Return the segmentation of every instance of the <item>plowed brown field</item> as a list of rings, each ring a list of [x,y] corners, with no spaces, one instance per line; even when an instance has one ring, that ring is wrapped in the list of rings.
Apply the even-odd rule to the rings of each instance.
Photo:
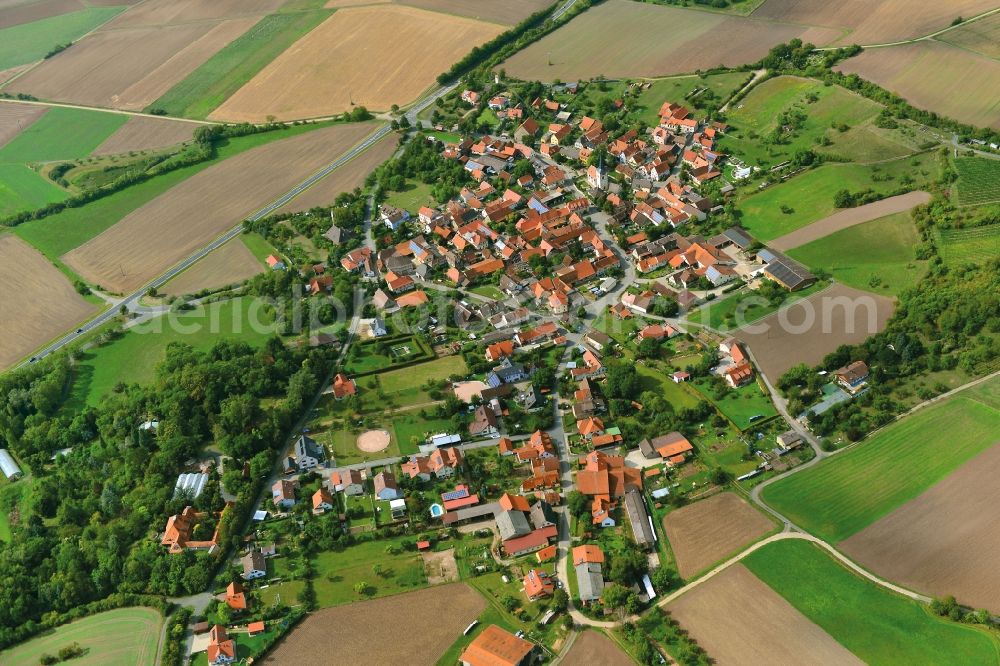
[[[398,144],[398,136],[390,134],[343,166],[337,169],[301,194],[276,212],[285,213],[308,210],[313,207],[330,205],[340,193],[351,191],[363,185],[365,179],[369,173],[392,156]]]
[[[8,235],[0,237],[0,309],[3,314],[0,320],[0,370],[7,368],[49,340],[57,336],[97,311],[98,307],[83,299],[75,290],[65,276],[38,252],[15,236]]]
[[[239,283],[264,271],[263,265],[247,248],[241,239],[237,237],[209,254],[165,285],[160,291],[164,294],[178,296],[195,293],[205,289],[213,289]]]
[[[503,31],[503,26],[397,5],[384,4],[340,9],[279,56],[210,115],[213,120],[258,122],[272,115],[281,120],[327,116],[349,110],[356,104],[372,110],[387,110],[394,104],[403,105],[412,101],[434,84],[436,76],[472,49]]]
[[[603,75],[611,77],[656,76],[694,72],[723,64],[733,66],[753,62],[763,57],[772,46],[797,37],[819,45],[835,40],[840,32],[824,28],[813,28],[666,6],[622,0],[609,0],[577,16],[568,24],[514,55],[500,66],[515,77],[545,81],[586,79]]]
[[[562,662],[568,666],[630,666],[635,662],[625,653],[608,637],[596,631],[585,631],[575,641]]]
[[[47,111],[47,107],[35,105],[22,104],[9,102],[0,102],[0,148],[27,128]]]
[[[842,344],[857,344],[883,329],[895,306],[893,299],[837,284],[735,332],[735,336],[749,346],[760,368],[773,383],[792,366],[802,363],[814,365]]]
[[[672,511],[664,517],[663,524],[677,563],[678,571],[683,578],[691,577],[766,534],[775,527],[772,523],[743,499],[732,493],[725,492]]]
[[[109,229],[65,255],[63,260],[89,282],[120,293],[136,289],[237,224],[248,215],[283,194],[360,141],[377,127],[373,122],[328,127],[280,140],[249,150],[203,170],[128,215]]]
[[[167,119],[158,119],[139,116],[132,116],[94,151],[91,155],[107,155],[132,151],[138,151],[162,148],[183,142],[191,139],[197,124]]]
[[[101,7],[108,6],[124,6],[134,4],[138,0],[102,0],[98,1],[72,0],[5,0],[0,3],[0,29],[82,10],[95,6]]]
[[[740,564],[735,564],[671,603],[666,607],[716,663],[721,665],[768,664],[800,664],[840,666],[862,664],[860,660]]]
[[[803,24],[841,29],[847,32],[837,43],[863,45],[898,41],[926,35],[947,27],[958,16],[970,17],[996,7],[996,3],[990,0],[950,0],[946,3],[935,0],[840,0],[834,3],[827,0],[767,0],[752,15],[758,17]]]
[[[332,663],[355,664],[399,664],[432,666],[461,634],[471,621],[477,618],[486,606],[486,600],[468,586],[461,583],[434,587],[410,593],[325,609],[312,613],[284,638],[262,663],[273,666],[292,664],[299,666],[326,666]],[[391,633],[376,637],[373,632],[376,627],[391,628]]]
[[[963,604],[1000,613],[1000,572],[996,565],[996,555],[1000,550],[1000,516],[995,509],[1000,503],[1000,443],[969,461],[937,484],[885,517],[838,545],[852,559],[881,576],[915,590],[936,596],[954,595]]]
[[[409,5],[425,9],[507,25],[513,25],[521,21],[530,15],[552,5],[554,0],[503,0],[503,2],[484,2],[480,0],[400,0],[400,4]]]

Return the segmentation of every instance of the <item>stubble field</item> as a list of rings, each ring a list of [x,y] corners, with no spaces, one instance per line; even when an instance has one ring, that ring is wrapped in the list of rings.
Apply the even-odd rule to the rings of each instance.
[[[969,23],[940,35],[937,39],[962,48],[974,51],[991,58],[1000,58],[1000,14],[995,14],[983,19]]]
[[[6,91],[27,93],[42,99],[140,111],[153,102],[227,44],[248,30],[266,13],[278,5],[278,0],[257,0],[247,3],[231,0],[211,3],[188,1],[152,0],[131,9],[57,55],[45,61],[5,87]]]
[[[864,663],[760,580],[741,564],[735,564],[669,604],[667,609],[718,664],[828,664],[832,666]]]
[[[178,296],[195,293],[205,289],[214,289],[242,282],[264,271],[263,265],[250,251],[243,242],[240,236],[210,253],[194,265],[166,284],[160,291],[165,294]]]
[[[588,10],[561,28],[516,54],[501,65],[509,74],[523,79],[549,81],[560,79],[566,81],[596,77],[664,76],[724,65],[734,66],[759,60],[773,46],[797,37],[820,45],[836,39],[838,31],[821,28],[813,28],[666,6],[621,0],[610,0]]]
[[[752,15],[758,17],[817,26],[825,26],[845,31],[844,36],[836,42],[841,45],[858,44],[863,45],[898,41],[926,35],[947,27],[957,16],[970,17],[996,7],[990,0],[950,0],[946,3],[929,0],[843,0],[839,2],[824,0],[767,0]]]
[[[674,554],[681,577],[687,579],[770,532],[775,527],[768,519],[737,495],[725,492],[669,512],[663,519],[664,528]]]
[[[332,661],[349,663],[433,665],[463,631],[485,609],[486,601],[472,588],[460,583],[431,588],[400,595],[324,609],[311,614],[283,640],[262,663],[272,665],[293,663],[302,666],[324,666]],[[393,634],[373,641],[373,630],[390,627]]]
[[[1000,61],[935,41],[921,42],[868,50],[839,64],[836,69],[847,74],[856,74],[901,96],[916,107],[936,112],[962,122],[985,127],[1000,128],[1000,107],[997,103],[997,96],[986,92],[1000,90]]]
[[[0,320],[0,338],[4,341],[0,348],[0,369],[6,369],[36,348],[55,337],[97,311],[97,307],[83,299],[64,276],[39,253],[17,237],[9,235],[0,237],[0,310],[4,315]]]
[[[733,334],[749,346],[760,368],[771,381],[775,381],[790,368],[800,363],[815,365],[842,344],[858,344],[884,328],[895,307],[892,299],[842,285],[835,285],[737,331]]]
[[[503,31],[504,26],[402,6],[385,4],[341,9],[279,56],[210,115],[213,120],[259,122],[272,115],[279,120],[320,117],[347,111],[358,105],[373,110],[387,110],[394,104],[405,105],[434,84],[436,76],[476,46],[487,41]]]
[[[892,581],[933,596],[954,595],[963,604],[1000,613],[1000,571],[996,566],[996,554],[1000,549],[1000,518],[995,509],[1000,500],[1000,446],[994,444],[918,497],[838,545],[842,551],[863,566]]]
[[[235,225],[251,213],[283,194],[360,141],[375,129],[375,123],[359,123],[319,129],[252,149],[205,169],[132,212],[108,229],[62,257],[63,261],[91,283],[121,293],[137,288]]]
[[[121,127],[94,150],[91,155],[98,156],[163,148],[193,139],[193,132],[199,126],[195,124],[167,119],[160,119],[137,116],[131,116]]]

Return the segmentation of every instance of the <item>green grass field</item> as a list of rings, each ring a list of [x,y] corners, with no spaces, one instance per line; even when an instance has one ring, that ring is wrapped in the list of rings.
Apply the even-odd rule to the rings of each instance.
[[[701,100],[707,100],[706,90],[712,91],[717,100],[724,101],[749,80],[750,74],[743,72],[725,72],[704,77],[694,76],[677,77],[654,80],[649,88],[641,92],[637,100],[631,103],[632,108],[638,111],[640,120],[647,126],[655,127],[659,121],[658,113],[663,102],[670,101],[693,110],[700,110],[704,108]]]
[[[315,575],[314,584],[319,607],[328,607],[370,598],[382,597],[412,591],[426,586],[427,582],[421,558],[416,552],[402,549],[400,537],[360,543],[340,552],[323,552],[314,558]],[[353,588],[361,581],[367,582],[374,592],[361,597]],[[401,550],[398,554],[389,554],[386,548],[392,544]],[[376,574],[372,568],[376,562],[381,568],[381,574]]]
[[[55,655],[64,646],[77,642],[86,650],[86,654],[71,661],[74,666],[152,666],[155,661],[163,618],[158,611],[150,608],[134,607],[113,610],[86,617],[58,628],[0,653],[0,661],[7,666],[37,666],[42,654]]]
[[[398,192],[388,192],[386,195],[386,203],[392,206],[408,211],[415,217],[420,208],[426,206],[433,206],[437,205],[435,200],[431,192],[431,186],[420,182],[408,181],[405,186],[406,190]]]
[[[121,114],[53,107],[49,109],[34,122],[0,149],[0,216],[43,206],[67,198],[67,192],[45,177],[28,166],[29,164],[81,158],[86,156],[126,122],[128,116]]]
[[[0,30],[0,70],[6,69],[30,63],[42,59],[56,46],[73,42],[112,18],[126,8],[122,7],[92,7],[77,11],[13,26]]]
[[[909,212],[902,212],[847,228],[789,251],[788,255],[814,270],[826,270],[838,281],[855,288],[895,295],[919,281],[926,269],[927,261],[916,261],[913,250],[921,241]]]
[[[643,391],[652,391],[657,393],[677,409],[691,408],[697,405],[699,400],[682,386],[676,383],[666,375],[645,365],[635,365],[636,369],[639,376]]]
[[[876,165],[840,164],[827,164],[795,176],[782,183],[773,184],[761,192],[751,195],[740,203],[739,208],[742,214],[742,223],[759,241],[769,241],[835,213],[834,196],[839,191],[845,189],[855,193],[870,189],[878,193],[894,193],[901,189],[914,190],[938,178],[940,171],[939,157],[933,151]],[[788,213],[782,212],[782,206],[792,210]]]
[[[431,361],[400,369],[379,373],[378,376],[384,389],[388,393],[400,393],[419,388],[429,380],[437,381],[447,379],[453,375],[464,375],[468,372],[468,368],[463,358],[458,355],[452,355],[439,358]]]
[[[790,76],[780,76],[759,84],[727,114],[727,122],[734,128],[724,136],[722,144],[725,150],[739,157],[749,164],[770,167],[789,159],[801,150],[810,149],[843,159],[855,161],[873,161],[903,156],[914,151],[872,127],[871,122],[880,112],[880,105],[837,86],[826,86],[820,81]],[[776,141],[767,139],[780,129],[779,121],[792,130],[781,132],[781,139]],[[820,146],[820,139],[830,144]],[[837,128],[850,128],[845,132]]]
[[[248,299],[235,299],[210,304],[191,311],[159,317],[130,329],[124,336],[103,346],[87,349],[78,365],[70,399],[70,405],[94,405],[118,383],[149,383],[155,378],[155,366],[164,358],[166,347],[172,342],[181,342],[204,352],[222,339],[236,339],[259,346],[276,333],[273,312],[261,310],[260,306]]]
[[[244,151],[273,141],[325,126],[321,124],[292,127],[285,130],[250,135],[231,139],[218,149],[216,157],[210,160],[176,170],[114,193],[77,208],[71,208],[39,220],[32,220],[16,227],[15,233],[38,249],[50,259],[57,262],[60,256],[84,243],[109,228],[128,214],[181,182],[206,168]]]
[[[1000,381],[994,380],[985,386],[963,392],[943,402],[923,409],[887,427],[855,448],[769,486],[763,490],[763,500],[799,525],[826,540],[835,543],[849,537],[920,494],[976,455],[997,442],[1000,411],[994,399],[983,399]]]
[[[781,301],[775,304],[762,302],[752,291],[743,290],[719,300],[711,301],[691,313],[688,318],[691,322],[703,324],[718,330],[731,330],[760,319],[830,286],[828,282],[820,280],[809,287],[789,294]]]
[[[717,408],[741,430],[746,430],[752,425],[751,418],[757,416],[762,417],[753,420],[757,422],[775,416],[777,412],[769,398],[756,382],[747,385],[736,389],[728,389],[721,399],[716,399],[704,380],[690,382],[692,386],[704,396],[706,400],[713,403]]]
[[[959,176],[956,188],[958,204],[963,205],[975,205],[1000,201],[1000,160],[976,157],[960,157],[955,160],[955,167]]]
[[[845,647],[868,664],[979,664],[998,663],[997,641],[984,630],[933,616],[925,605],[895,594],[861,578],[837,562],[815,545],[801,540],[784,540],[769,544],[749,555],[742,561],[754,574]]]
[[[410,441],[415,437],[422,442],[428,434],[436,434],[444,432],[450,432],[452,427],[450,419],[422,419],[417,412],[407,413],[396,414],[392,419],[394,433],[402,454],[418,453],[419,441],[417,447]]]
[[[938,249],[940,255],[945,263],[955,265],[969,262],[978,263],[987,261],[1000,255],[1000,224],[963,229],[941,229],[937,231]]]
[[[282,11],[266,16],[249,30],[223,48],[148,107],[164,110],[170,115],[198,118],[206,117],[280,54],[331,15],[333,10],[318,9],[309,11]]]

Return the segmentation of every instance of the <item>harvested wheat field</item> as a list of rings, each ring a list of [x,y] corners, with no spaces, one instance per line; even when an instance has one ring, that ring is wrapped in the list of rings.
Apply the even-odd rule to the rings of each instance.
[[[27,93],[43,99],[138,111],[152,103],[230,42],[251,28],[265,14],[280,4],[280,0],[254,0],[249,3],[233,0],[206,2],[202,0],[151,0],[129,10],[59,54],[45,61],[8,85],[5,91]]]
[[[160,291],[165,295],[178,296],[195,293],[205,289],[214,289],[240,283],[262,272],[264,266],[249,250],[239,237],[210,253],[191,267],[167,283]]]
[[[308,132],[251,149],[201,171],[128,215],[107,230],[63,256],[63,260],[88,281],[114,292],[122,293],[136,289],[237,224],[250,214],[282,195],[359,142],[377,126],[374,122],[333,126]]]
[[[917,43],[868,50],[839,64],[836,69],[848,74],[856,74],[899,95],[916,107],[936,112],[962,122],[978,126],[1000,129],[1000,106],[997,101],[1000,90],[1000,62],[968,51],[935,41],[924,41]]]
[[[192,139],[193,132],[199,125],[192,123],[168,119],[159,119],[132,115],[126,122],[91,153],[96,156],[164,148]]]
[[[757,540],[772,530],[774,526],[768,519],[739,496],[729,492],[724,492],[667,513],[662,522],[677,563],[678,571],[682,578],[690,578],[743,547]]]
[[[879,575],[911,589],[935,596],[954,595],[960,603],[1000,613],[1000,572],[996,565],[996,555],[1000,550],[1000,517],[996,510],[1000,500],[1000,445],[994,445],[966,463],[941,481],[891,513],[838,545],[843,552],[863,566]]]
[[[735,66],[759,60],[773,46],[797,37],[817,44],[827,43],[839,36],[837,31],[821,28],[812,28],[753,19],[624,0],[609,0],[574,18],[571,22],[516,54],[500,66],[512,75],[523,79],[549,81],[560,79],[566,81],[596,77],[660,76],[692,72],[721,65]]]
[[[346,164],[325,177],[277,211],[280,214],[307,210],[314,207],[331,205],[339,194],[351,191],[363,185],[367,175],[393,155],[398,144],[398,135],[390,134],[376,143]]]
[[[213,120],[258,122],[270,115],[282,120],[327,116],[349,110],[356,104],[373,110],[387,110],[394,104],[403,105],[412,101],[434,84],[437,76],[474,47],[491,39],[504,30],[503,26],[397,5],[386,4],[341,9],[280,55],[210,115]]]
[[[12,139],[26,129],[48,110],[46,106],[24,104],[9,102],[0,102],[0,147],[2,147]]]
[[[752,15],[758,17],[845,30],[845,35],[836,42],[841,45],[856,44],[862,45],[893,42],[923,36],[945,28],[958,16],[970,17],[995,8],[997,4],[991,0],[950,0],[946,3],[935,0],[842,0],[836,3],[825,0],[767,0]]]
[[[609,638],[603,634],[596,631],[584,631],[575,641],[572,647],[561,662],[567,666],[631,666],[635,662],[625,653]]]
[[[910,210],[914,207],[928,203],[931,199],[931,194],[921,191],[915,191],[884,199],[868,204],[843,210],[778,238],[768,243],[769,247],[781,251],[790,250],[827,236],[841,230],[890,215]]]
[[[842,344],[858,344],[884,328],[895,307],[892,299],[842,285],[836,284],[828,288],[758,321],[735,331],[734,336],[748,344],[759,367],[772,382],[793,366],[802,363],[813,366]]]
[[[738,562],[670,603],[666,608],[717,664],[761,664],[786,665],[801,664],[841,666],[847,664],[863,664],[859,659],[760,580]]]
[[[486,606],[485,600],[472,588],[460,583],[435,587],[409,593],[325,609],[312,613],[285,637],[262,663],[270,665],[293,664],[300,666],[327,666],[335,653],[337,663],[433,665],[462,633],[471,621],[477,618]],[[374,627],[390,627],[393,638],[373,639]]]
[[[38,252],[17,237],[7,235],[0,238],[0,310],[4,315],[0,320],[0,369],[6,369],[41,345],[63,333],[95,312],[98,308],[81,297],[65,276]]]
[[[455,15],[511,26],[520,22],[532,14],[547,8],[553,4],[553,0],[503,0],[503,2],[484,2],[480,0],[400,0],[400,4],[409,5],[420,8]]]

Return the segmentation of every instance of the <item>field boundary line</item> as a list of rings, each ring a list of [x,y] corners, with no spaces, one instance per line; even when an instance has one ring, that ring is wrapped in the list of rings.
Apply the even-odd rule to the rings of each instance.
[[[0,103],[12,103],[41,106],[73,109],[87,111],[99,112],[130,116],[164,120],[169,120],[189,123],[204,126],[212,126],[226,123],[164,115],[158,115],[135,111],[131,111],[66,103],[37,100],[28,100],[9,98],[0,98]]]

